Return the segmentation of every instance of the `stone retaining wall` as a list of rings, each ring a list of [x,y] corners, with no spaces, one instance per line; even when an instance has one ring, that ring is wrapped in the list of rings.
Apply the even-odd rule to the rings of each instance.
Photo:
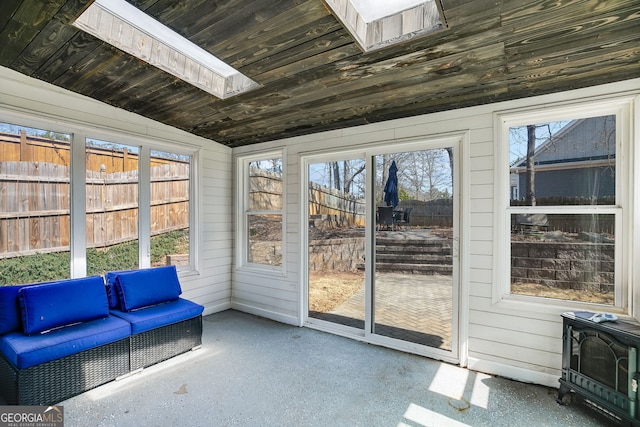
[[[579,242],[565,243],[543,242],[511,242],[511,283],[534,283],[562,289],[589,290],[596,292],[612,292],[614,287],[614,271],[615,267],[614,252],[614,243],[599,243]]]
[[[511,283],[534,283],[562,289],[590,290],[596,292],[612,292],[614,287],[614,245],[610,243],[594,243],[511,242]],[[365,254],[365,238],[342,238],[344,239],[311,240],[309,250],[309,271],[315,271],[358,272],[357,265],[364,262]],[[279,242],[253,242],[252,247],[254,255],[263,263],[276,265],[281,262],[281,246]]]
[[[365,252],[364,238],[344,238],[341,239],[314,240],[310,242],[309,255],[309,271],[357,272],[357,265],[364,262]],[[261,264],[276,265],[280,265],[282,261],[281,242],[258,241],[260,242],[251,242],[251,252],[254,258],[253,261]]]
[[[364,262],[365,254],[365,238],[344,238],[341,239],[314,240],[310,242],[309,253],[309,271],[357,272],[357,264]]]

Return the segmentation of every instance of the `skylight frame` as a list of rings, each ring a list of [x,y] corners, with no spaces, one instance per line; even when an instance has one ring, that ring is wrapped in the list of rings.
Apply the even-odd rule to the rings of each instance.
[[[260,85],[216,57],[124,0],[95,0],[72,25],[121,50],[221,99],[225,99],[260,87]]]
[[[446,21],[440,0],[425,0],[414,6],[407,7],[385,16],[368,21],[358,9],[366,7],[366,5],[356,5],[354,0],[325,0],[325,2],[355,39],[357,43],[364,52],[368,52],[383,48],[413,38],[437,31],[446,27]]]

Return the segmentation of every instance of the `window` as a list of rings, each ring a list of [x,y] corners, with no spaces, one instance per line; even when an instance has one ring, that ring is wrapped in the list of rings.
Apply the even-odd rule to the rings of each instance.
[[[241,159],[244,185],[238,187],[244,190],[243,223],[239,229],[245,237],[238,240],[246,242],[246,252],[243,258],[247,264],[281,267],[283,263],[283,186],[283,161],[281,152],[274,152],[258,157]]]
[[[192,226],[191,191],[192,155],[153,149],[87,138],[86,143],[86,195],[87,275],[102,274],[109,271],[123,270],[164,265],[176,265],[180,271],[194,268],[192,253]],[[148,164],[149,177],[142,173],[141,162]],[[150,200],[143,207],[142,200]]]
[[[71,134],[8,124],[0,122],[0,286],[63,279],[70,277],[70,175],[70,154]]]
[[[190,184],[191,156],[161,151],[151,150],[150,166],[151,202],[151,266],[166,265],[186,266],[190,265],[190,212]]]
[[[603,103],[582,108],[547,109],[542,113],[505,115],[501,117],[503,140],[500,173],[506,179],[504,221],[508,244],[508,293],[512,297],[532,297],[593,304],[622,308],[626,305],[622,284],[627,282],[623,265],[625,237],[620,231],[624,225],[626,204],[629,198],[628,165],[623,162],[625,150],[629,150],[628,135],[621,123],[626,123],[627,111],[621,103]]]
[[[87,275],[103,274],[110,271],[136,269],[139,265],[139,228],[138,224],[139,200],[139,148],[95,139],[87,138],[85,150],[86,174],[86,240]]]
[[[194,152],[163,141],[102,133],[99,138],[91,131],[69,123],[64,131],[46,129],[48,124],[30,127],[12,124],[4,118],[0,123],[0,285],[28,283],[104,274],[109,271],[132,269],[164,265],[176,265],[180,271],[194,269],[195,215],[191,202],[193,195]],[[27,123],[31,119],[17,117]],[[173,147],[169,151],[161,147]]]

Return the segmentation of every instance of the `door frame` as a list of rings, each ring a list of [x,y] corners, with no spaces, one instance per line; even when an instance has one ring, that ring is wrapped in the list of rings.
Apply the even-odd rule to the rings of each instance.
[[[467,278],[469,245],[468,230],[469,207],[462,200],[468,200],[468,171],[466,171],[469,138],[468,131],[429,135],[418,138],[387,141],[351,149],[308,152],[299,155],[300,172],[301,210],[301,270],[300,303],[302,325],[319,330],[377,345],[465,366],[467,362],[467,355],[469,291]],[[447,147],[453,147],[454,180],[453,185],[454,232],[452,253],[454,262],[452,304],[452,333],[451,350],[443,350],[379,335],[372,333],[373,287],[373,264],[375,260],[375,203],[373,191],[373,157],[378,155],[410,151],[420,151]],[[365,248],[366,257],[365,280],[365,328],[362,330],[308,317],[309,301],[308,297],[309,285],[308,226],[309,222],[308,168],[309,164],[331,161],[357,159],[365,159],[367,166],[365,172],[366,185]]]

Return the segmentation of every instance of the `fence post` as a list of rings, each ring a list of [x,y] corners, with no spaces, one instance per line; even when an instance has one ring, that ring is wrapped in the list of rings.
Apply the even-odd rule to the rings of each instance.
[[[26,130],[22,129],[20,131],[20,157],[19,161],[28,161],[28,152]]]

